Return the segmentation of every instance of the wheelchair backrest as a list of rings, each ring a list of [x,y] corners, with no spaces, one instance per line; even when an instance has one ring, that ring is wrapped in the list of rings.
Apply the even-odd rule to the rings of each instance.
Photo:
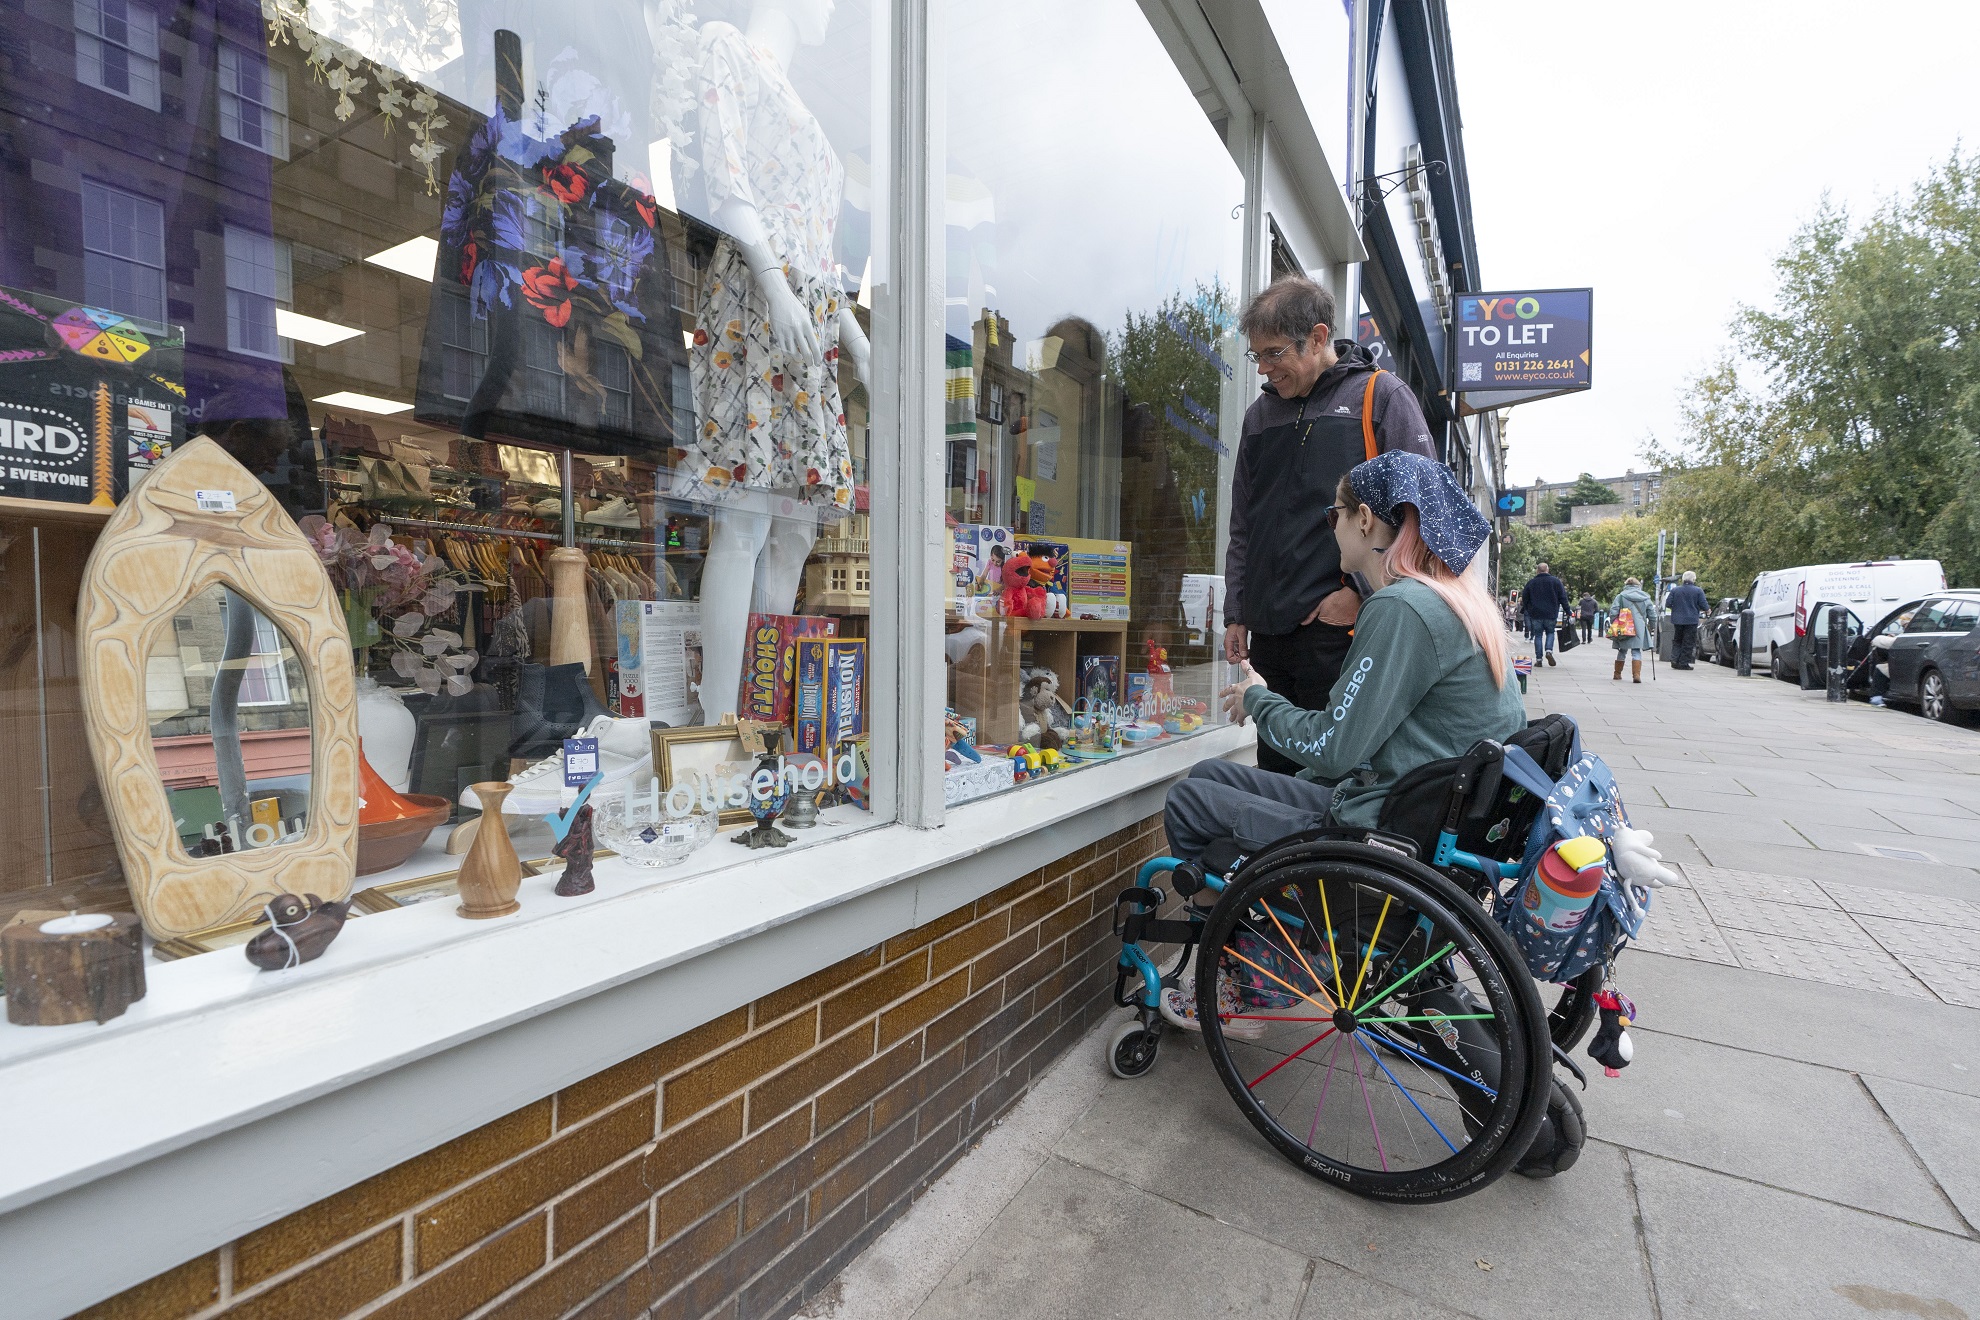
[[[1542,801],[1505,778],[1496,760],[1480,776],[1461,813],[1457,847],[1482,856],[1508,860],[1520,856]],[[1464,758],[1447,758],[1423,765],[1401,777],[1383,801],[1377,827],[1417,841],[1421,856],[1428,857],[1434,852],[1450,803],[1453,779]],[[1551,714],[1534,721],[1506,741],[1525,750],[1550,777],[1557,778],[1567,770],[1575,740],[1575,726],[1565,715]]]

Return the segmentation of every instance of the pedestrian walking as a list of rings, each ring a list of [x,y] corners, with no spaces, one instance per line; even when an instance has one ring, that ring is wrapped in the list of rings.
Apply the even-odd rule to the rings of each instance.
[[[1225,560],[1226,657],[1233,665],[1247,662],[1268,687],[1304,710],[1324,710],[1349,648],[1361,598],[1343,568],[1333,525],[1336,484],[1351,468],[1376,454],[1401,450],[1434,459],[1430,429],[1410,388],[1398,375],[1377,369],[1368,350],[1349,339],[1332,338],[1338,312],[1332,292],[1301,276],[1287,276],[1273,282],[1246,305],[1238,323],[1264,386],[1245,414],[1233,480],[1229,540]],[[1261,742],[1257,765],[1289,776],[1300,763]]]
[[[1592,592],[1584,591],[1577,604],[1581,640],[1585,643],[1592,643],[1597,616],[1600,611],[1600,604]]]
[[[1554,653],[1556,629],[1561,618],[1570,608],[1570,599],[1565,586],[1560,579],[1552,574],[1547,562],[1536,564],[1536,572],[1522,591],[1522,606],[1526,614],[1529,631],[1534,645],[1536,666],[1543,660],[1550,666],[1556,664]]]
[[[1651,598],[1643,591],[1639,577],[1627,577],[1624,586],[1611,603],[1610,610],[1612,618],[1608,631],[1614,642],[1616,656],[1612,678],[1620,682],[1626,658],[1630,663],[1632,682],[1640,684],[1644,650],[1654,647],[1655,614]]]
[[[1664,602],[1674,627],[1671,669],[1676,670],[1690,670],[1694,668],[1697,654],[1700,622],[1710,608],[1708,599],[1702,589],[1696,586],[1696,573],[1688,570],[1683,573],[1681,582],[1668,593]]]

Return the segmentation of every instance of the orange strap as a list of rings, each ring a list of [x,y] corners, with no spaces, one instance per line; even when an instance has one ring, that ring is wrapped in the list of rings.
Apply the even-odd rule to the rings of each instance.
[[[1362,422],[1365,460],[1373,460],[1379,451],[1372,419],[1372,404],[1378,377],[1385,372],[1378,368],[1371,374],[1365,387],[1362,411]]]

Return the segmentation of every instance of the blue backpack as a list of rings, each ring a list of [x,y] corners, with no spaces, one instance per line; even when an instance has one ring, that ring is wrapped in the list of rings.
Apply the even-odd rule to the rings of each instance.
[[[1513,744],[1505,747],[1503,771],[1515,784],[1544,800],[1530,830],[1517,883],[1500,893],[1493,907],[1493,917],[1518,945],[1534,978],[1552,982],[1569,982],[1592,966],[1610,961],[1625,941],[1638,935],[1651,903],[1649,890],[1624,883],[1610,865],[1586,917],[1576,928],[1560,932],[1537,924],[1527,916],[1524,898],[1528,887],[1536,883],[1541,854],[1563,840],[1592,836],[1608,841],[1630,823],[1612,772],[1599,756],[1582,750],[1577,730],[1565,772],[1553,781],[1527,752]]]

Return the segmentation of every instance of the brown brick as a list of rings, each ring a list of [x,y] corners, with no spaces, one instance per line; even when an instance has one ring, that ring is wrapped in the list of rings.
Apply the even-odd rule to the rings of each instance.
[[[1046,916],[1039,925],[1039,936],[1041,947],[1061,940],[1090,915],[1082,895],[1075,895],[1072,901]]]
[[[1002,1004],[1001,992],[993,989],[973,996],[958,1007],[930,1023],[925,1034],[925,1052],[932,1057],[940,1054],[998,1011]]]
[[[930,1054],[929,1061],[902,1081],[875,1099],[873,1125],[875,1131],[882,1130],[917,1110],[926,1100],[928,1095],[965,1070],[963,1047],[959,1044],[939,1056]]]
[[[984,955],[971,966],[972,990],[981,990],[994,984],[1006,973],[1027,959],[1036,951],[1038,936],[1036,927],[1024,929]]]
[[[987,1057],[982,1057],[960,1074],[945,1081],[937,1081],[934,1091],[916,1112],[917,1128],[925,1132],[960,1112],[965,1112],[976,1096],[993,1082],[997,1074],[997,1060],[994,1052]]]
[[[1119,949],[1118,939],[1112,935],[1111,911],[1103,911],[1078,927],[1068,936],[1067,948],[1069,956],[1089,950],[1104,941],[1108,945],[1107,956],[1110,961],[1117,960]]]
[[[821,1128],[829,1128],[909,1073],[922,1059],[922,1037],[915,1036],[887,1051],[820,1096],[816,1106],[816,1123]]]
[[[1016,968],[1005,978],[1002,991],[1007,1003],[1026,997],[1035,986],[1063,965],[1063,947],[1056,943],[1041,945],[1041,951]]]
[[[720,1315],[729,1313],[727,1308],[717,1309],[717,1304],[786,1249],[802,1233],[804,1205],[799,1202],[741,1240],[680,1291],[686,1295],[687,1305],[678,1314],[699,1317],[710,1311]],[[669,1303],[664,1303],[653,1312],[656,1317],[670,1314]]]
[[[974,919],[975,907],[974,903],[966,903],[961,907],[899,935],[885,943],[885,957],[890,961],[904,956],[962,927]]]
[[[825,1001],[821,1007],[821,1035],[826,1038],[837,1035],[862,1019],[875,1015],[884,1007],[916,989],[928,980],[927,957],[919,953],[887,965],[884,971],[860,981]]]
[[[885,1132],[875,1137],[848,1161],[828,1174],[811,1192],[809,1221],[817,1223],[864,1187],[912,1146],[915,1123],[904,1121],[895,1124]]]
[[[749,1020],[749,1010],[741,1007],[566,1088],[558,1097],[558,1126],[569,1127],[704,1056],[708,1052],[745,1034]]]
[[[420,1213],[415,1219],[416,1271],[423,1274],[451,1256],[653,1139],[653,1098],[645,1096],[558,1138],[534,1153]]]
[[[884,1207],[903,1194],[919,1195],[953,1156],[959,1153],[966,1128],[965,1118],[959,1116],[928,1131],[907,1155],[875,1179],[869,1190],[869,1205]]]
[[[810,1010],[749,1038],[668,1081],[663,1088],[663,1116],[669,1129],[714,1103],[739,1092],[809,1050],[817,1041],[816,1010]]]
[[[801,1148],[810,1137],[810,1111],[800,1110],[765,1130],[663,1194],[658,1201],[657,1231],[660,1239],[668,1238],[733,1196]]]
[[[73,1316],[70,1320],[175,1320],[205,1308],[219,1298],[219,1259],[217,1253],[210,1253],[152,1277]]]
[[[968,974],[965,968],[932,985],[904,1003],[882,1014],[879,1023],[878,1046],[883,1049],[915,1031],[939,1014],[959,1003],[967,993]]]
[[[989,915],[981,917],[969,926],[935,944],[931,950],[931,976],[937,977],[972,960],[1005,939],[1009,930],[1009,914],[1007,910],[999,910]]]
[[[854,1154],[867,1140],[870,1113],[863,1110],[852,1118],[806,1144],[793,1156],[750,1186],[744,1193],[742,1204],[743,1232],[752,1232],[789,1201],[802,1193],[826,1173]]]
[[[653,1301],[649,1267],[643,1266],[634,1270],[618,1284],[606,1290],[584,1307],[570,1316],[568,1320],[644,1320]]]
[[[1045,881],[1045,870],[1037,870],[1020,877],[977,901],[976,910],[979,917],[990,914],[1013,903],[1024,895],[1041,886]]]
[[[761,998],[752,1007],[755,1023],[760,1026],[782,1017],[864,976],[881,965],[882,958],[880,946],[875,946]],[[835,1034],[829,1027],[825,1034]]]
[[[631,1160],[558,1202],[554,1215],[556,1252],[560,1254],[597,1232],[742,1137],[744,1101],[740,1097],[666,1136],[645,1156]]]
[[[1006,1006],[985,1023],[970,1034],[965,1041],[965,1057],[972,1063],[988,1055],[994,1055],[999,1044],[1016,1033],[1031,1017],[1027,1003],[1019,1001]]]
[[[1031,994],[1031,1008],[1034,1013],[1039,1013],[1049,1008],[1085,974],[1083,966],[1077,963],[1062,962],[1041,980]]]
[[[713,1262],[736,1241],[738,1234],[737,1208],[730,1206],[667,1243],[650,1258],[646,1271],[648,1296],[663,1296]]]
[[[1056,1014],[1030,1015],[1009,1038],[1001,1044],[998,1053],[1000,1070],[1007,1071],[1029,1060],[1032,1052],[1044,1043],[1058,1025]]]
[[[548,1098],[513,1112],[249,1234],[236,1242],[233,1279],[238,1291],[347,1240],[547,1140],[551,1133],[551,1103]]]
[[[561,1316],[616,1277],[627,1272],[647,1256],[648,1224],[645,1215],[634,1219],[574,1255],[559,1261],[553,1269],[486,1315],[481,1320],[538,1320],[542,1317]]]
[[[400,1284],[402,1230],[395,1224],[314,1265],[285,1282],[228,1308],[224,1313],[231,1320],[315,1320],[319,1317],[345,1315]]]
[[[661,1190],[744,1136],[744,1099],[739,1095],[731,1102],[711,1111],[707,1115],[669,1133],[659,1143],[647,1160],[655,1190]]]
[[[849,1073],[874,1054],[874,1027],[864,1025],[827,1044],[749,1092],[749,1125],[752,1130],[762,1127],[777,1116]]]
[[[434,1274],[368,1316],[366,1320],[458,1320],[540,1268],[546,1260],[546,1216],[535,1215],[475,1249],[444,1270]],[[325,1310],[314,1315],[336,1315],[340,1312]]]
[[[1036,892],[1026,896],[1013,905],[1010,920],[1012,929],[1017,930],[1036,922],[1068,901],[1069,889],[1064,878],[1048,883]]]

